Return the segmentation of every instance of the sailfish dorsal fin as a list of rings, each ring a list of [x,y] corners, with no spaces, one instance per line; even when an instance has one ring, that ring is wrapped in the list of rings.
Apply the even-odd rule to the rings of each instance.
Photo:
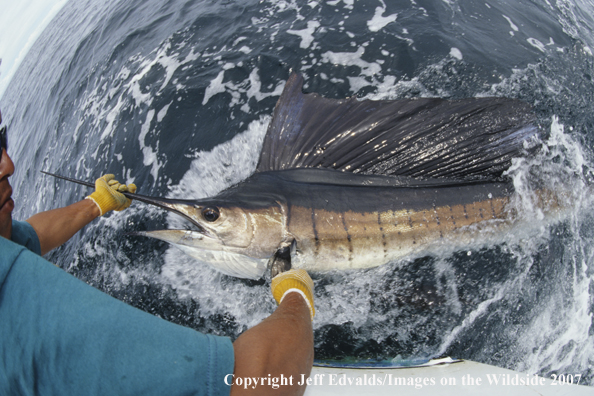
[[[497,178],[511,163],[511,159],[524,153],[524,142],[538,136],[534,115],[528,103],[506,98],[475,98],[451,100],[436,98],[424,98],[372,101],[353,98],[340,100],[324,98],[315,93],[303,94],[302,89],[303,77],[292,73],[274,110],[273,117],[266,134],[257,168],[257,172],[302,168],[323,168],[364,174],[471,180],[489,180]]]

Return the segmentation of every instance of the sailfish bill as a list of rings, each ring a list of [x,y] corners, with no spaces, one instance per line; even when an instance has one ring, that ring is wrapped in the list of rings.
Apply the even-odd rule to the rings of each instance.
[[[484,227],[504,231],[518,219],[509,204],[514,192],[512,184],[502,176],[514,157],[530,155],[525,142],[538,142],[539,134],[530,106],[520,101],[504,98],[476,98],[453,100],[426,98],[380,101],[350,99],[336,100],[302,92],[303,77],[292,73],[277,104],[265,137],[255,174],[213,197],[194,200],[175,200],[133,195],[140,200],[180,214],[197,226],[195,230],[140,231],[136,233],[166,241],[226,274],[244,278],[260,278],[269,267],[274,273],[294,268],[318,271],[374,267],[418,253],[445,241],[462,241],[480,238]]]

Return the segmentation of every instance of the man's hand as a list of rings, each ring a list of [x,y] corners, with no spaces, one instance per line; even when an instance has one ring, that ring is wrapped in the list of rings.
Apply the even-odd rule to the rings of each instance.
[[[313,295],[314,284],[311,278],[305,270],[299,269],[297,270],[291,270],[281,273],[273,278],[271,284],[271,288],[272,294],[278,304],[280,304],[288,293],[295,292],[299,293],[304,299],[310,311],[310,314],[312,321],[315,314]]]
[[[122,210],[128,207],[132,201],[118,191],[136,192],[135,184],[125,185],[113,180],[114,175],[106,175],[96,180],[96,191],[87,198],[66,207],[39,213],[27,219],[38,234],[42,255],[63,244],[82,228],[96,218],[110,210]]]
[[[95,185],[96,191],[85,198],[92,200],[98,207],[100,211],[100,216],[112,210],[119,211],[123,210],[130,206],[132,200],[124,196],[121,192],[136,192],[136,185],[132,183],[128,185],[120,183],[113,178],[116,177],[112,174],[106,174],[96,180]]]
[[[307,384],[301,380],[310,376],[314,356],[312,323],[313,311],[313,282],[305,270],[289,270],[274,277],[271,286],[272,292],[279,305],[274,313],[257,325],[241,334],[234,343],[235,359],[234,378],[278,378],[282,375],[286,378],[293,378],[292,384],[275,389],[268,384],[253,388],[239,386],[235,381],[231,389],[231,396],[237,396],[246,394],[262,396],[269,395],[303,395]]]
[[[234,378],[278,378],[282,375],[286,378],[293,378],[292,383],[275,390],[269,383],[254,388],[239,386],[235,381],[231,389],[231,396],[248,395],[301,395],[305,392],[306,384],[302,379],[310,376],[314,356],[312,323],[313,307],[313,282],[304,270],[291,270],[275,276],[271,287],[277,301],[282,300],[274,313],[257,325],[241,334],[234,343],[235,359]]]

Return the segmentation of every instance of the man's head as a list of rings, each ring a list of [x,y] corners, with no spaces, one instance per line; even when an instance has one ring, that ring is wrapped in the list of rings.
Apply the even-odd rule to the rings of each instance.
[[[8,179],[14,172],[14,165],[7,152],[7,131],[6,126],[2,126],[2,117],[0,113],[0,174],[0,236],[10,239],[12,231],[12,212],[14,208],[14,202],[11,197],[12,193],[12,188],[9,183]]]

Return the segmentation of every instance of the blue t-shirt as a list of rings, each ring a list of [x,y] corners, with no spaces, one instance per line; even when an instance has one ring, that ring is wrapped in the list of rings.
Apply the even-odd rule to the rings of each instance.
[[[229,395],[230,387],[225,384],[224,376],[233,372],[234,366],[233,346],[229,338],[207,335],[163,320],[130,306],[99,291],[58,268],[23,246],[0,237],[0,395]],[[30,245],[34,251],[39,252],[39,241],[32,227],[26,223],[13,222],[13,240]]]
[[[37,234],[34,229],[29,223],[25,222],[17,221],[12,221],[12,231],[11,240],[16,243],[25,247],[36,254],[41,255],[41,251],[39,239]]]

